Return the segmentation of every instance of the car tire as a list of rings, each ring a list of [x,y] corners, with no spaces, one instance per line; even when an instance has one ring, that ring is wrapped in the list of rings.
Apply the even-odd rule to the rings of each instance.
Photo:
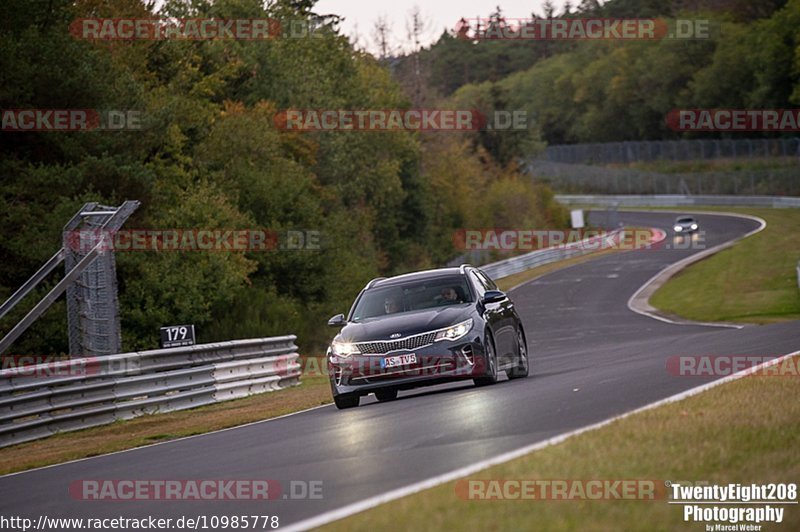
[[[518,361],[516,366],[506,371],[508,378],[511,379],[526,378],[529,374],[529,359],[526,340],[522,328],[520,327],[517,332],[518,354]]]
[[[493,340],[491,336],[487,334],[484,340],[485,350],[486,351],[485,356],[487,365],[486,372],[484,376],[473,379],[475,386],[485,386],[495,384],[498,379],[497,358]]]
[[[380,402],[386,402],[396,400],[398,395],[398,390],[395,388],[388,388],[386,389],[378,390],[374,392],[376,399]]]
[[[360,402],[360,396],[355,394],[342,394],[334,396],[334,403],[338,409],[342,409],[353,408],[358,406]]]

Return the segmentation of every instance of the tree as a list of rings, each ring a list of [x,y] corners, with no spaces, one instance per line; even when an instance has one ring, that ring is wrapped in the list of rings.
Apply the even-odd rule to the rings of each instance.
[[[379,58],[384,61],[393,54],[392,46],[390,42],[391,38],[391,25],[388,21],[385,16],[380,16],[375,22],[373,29],[373,42],[377,48],[379,53]]]

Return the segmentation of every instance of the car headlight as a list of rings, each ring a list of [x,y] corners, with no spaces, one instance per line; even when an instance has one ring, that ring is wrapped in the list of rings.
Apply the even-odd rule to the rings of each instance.
[[[342,342],[334,341],[331,345],[331,350],[334,355],[342,357],[347,357],[352,355],[361,353],[359,349],[355,344],[347,342]]]
[[[677,225],[674,226],[674,231],[677,232],[681,232],[683,228],[681,226]]]
[[[456,340],[466,335],[471,329],[474,321],[470,318],[470,319],[438,331],[435,336],[434,341],[445,340]]]
[[[698,225],[696,224],[691,224],[691,229],[694,230],[698,229]]]

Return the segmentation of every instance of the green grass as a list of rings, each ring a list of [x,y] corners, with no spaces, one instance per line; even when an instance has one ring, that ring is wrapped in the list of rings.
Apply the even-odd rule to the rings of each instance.
[[[664,312],[699,321],[727,321],[751,323],[768,323],[800,319],[800,291],[797,284],[796,268],[800,255],[800,209],[706,208],[701,210],[717,210],[757,215],[767,221],[765,230],[742,241],[735,245],[685,269],[660,288],[650,300],[651,305]]]
[[[653,171],[661,173],[696,173],[701,174],[711,172],[754,171],[792,167],[797,165],[796,157],[764,157],[760,158],[735,158],[707,160],[675,161],[663,160],[631,163],[626,165],[607,165],[617,167],[625,167],[645,171]]]
[[[682,401],[639,413],[596,430],[572,438],[562,443],[471,475],[468,479],[547,479],[582,480],[601,479],[677,480],[714,483],[743,483],[796,482],[800,476],[800,462],[797,458],[800,438],[800,379],[789,377],[747,377]],[[650,501],[635,500],[565,501],[529,500],[469,500],[456,494],[456,482],[449,482],[333,523],[324,529],[348,531],[395,530],[648,530],[705,530],[702,523],[684,523],[680,508],[661,499]],[[762,530],[800,530],[800,507],[787,505],[780,525],[767,525]]]

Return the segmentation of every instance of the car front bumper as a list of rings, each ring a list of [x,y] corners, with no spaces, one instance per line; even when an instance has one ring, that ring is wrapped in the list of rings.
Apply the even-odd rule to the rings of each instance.
[[[691,228],[691,226],[680,226],[683,228],[679,231],[673,229],[673,231],[676,235],[680,235],[693,233],[698,231],[700,229],[698,228]]]
[[[354,393],[366,394],[379,389],[389,387],[401,389],[408,389],[460,379],[470,379],[484,375],[486,371],[486,363],[484,346],[479,336],[472,338],[468,337],[454,342],[442,341],[411,351],[398,351],[377,355],[354,355],[343,357],[328,354],[328,369],[334,395]],[[387,357],[410,354],[416,355],[416,362],[405,366],[387,368],[380,362]]]

